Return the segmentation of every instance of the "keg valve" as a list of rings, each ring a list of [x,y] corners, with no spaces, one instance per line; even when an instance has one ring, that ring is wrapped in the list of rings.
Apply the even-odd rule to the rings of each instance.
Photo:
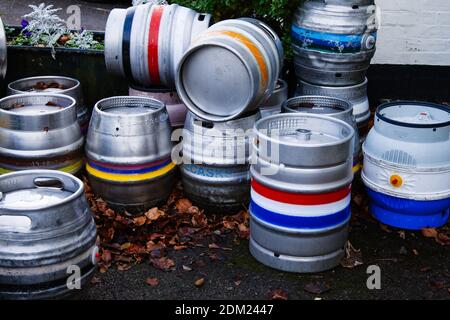
[[[302,141],[310,141],[311,139],[311,134],[312,136],[311,130],[303,129],[297,129],[297,138]]]

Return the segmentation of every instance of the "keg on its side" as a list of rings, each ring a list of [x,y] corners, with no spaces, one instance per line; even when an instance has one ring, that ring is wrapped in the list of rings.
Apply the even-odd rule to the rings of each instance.
[[[6,97],[0,100],[0,174],[29,169],[46,169],[57,170],[73,174],[80,174],[83,168],[83,146],[84,140],[77,120],[75,100],[69,96],[47,93],[39,93],[37,94],[23,94]]]
[[[255,142],[256,160],[251,166],[252,184],[250,212],[251,216],[251,228],[250,251],[255,258],[262,263],[276,269],[292,272],[319,272],[336,267],[344,255],[344,249],[347,239],[350,216],[351,184],[353,179],[352,164],[354,129],[344,121],[320,115],[300,114],[290,114],[273,115],[258,121],[255,126],[256,136]]]
[[[172,128],[178,128],[183,127],[186,119],[187,111],[186,107],[179,97],[175,89],[170,89],[161,87],[157,88],[156,87],[150,88],[143,88],[135,86],[131,86],[129,90],[129,96],[141,96],[155,99],[163,102],[166,106]]]
[[[2,79],[6,76],[7,68],[7,41],[4,26],[2,21],[0,17],[0,79]]]
[[[235,119],[260,107],[273,92],[281,71],[283,60],[283,51],[281,41],[274,31],[264,23],[254,19],[244,18],[221,21],[214,25],[196,39],[181,60],[176,81],[177,91],[189,110],[198,117],[212,122],[224,122]]]
[[[214,123],[200,120],[190,113],[188,115],[183,136],[183,151],[184,163],[181,167],[184,189],[188,197],[195,203],[212,213],[225,213],[229,214],[238,211],[247,207],[250,200],[250,175],[249,171],[250,149],[250,137],[254,124],[261,117],[257,111],[252,114],[236,120],[221,123]]]
[[[284,102],[288,99],[288,85],[286,81],[279,79],[274,90],[272,94],[268,99],[260,108],[261,117],[264,118],[273,115],[281,113],[282,106]]]
[[[376,34],[376,26],[373,19],[376,10],[374,5],[368,6],[341,6],[319,1],[305,1],[298,9],[292,29],[292,35],[295,67],[298,81],[303,80],[313,84],[328,86],[349,86],[363,83],[371,60],[375,52]]]
[[[364,157],[364,165],[362,177],[371,199],[371,210],[373,215],[384,224],[396,227],[415,230],[425,228],[441,227],[448,221],[450,209],[450,108],[445,106],[423,102],[398,101],[381,105],[378,109],[375,118],[374,127],[370,132],[363,147]]]
[[[358,85],[343,87],[335,87],[314,85],[303,81],[298,82],[297,95],[302,96],[302,95],[325,96],[339,98],[350,102],[353,106],[353,112],[357,123],[361,145],[364,141],[369,131],[370,110],[367,92],[368,81],[366,77],[364,82]]]
[[[167,112],[163,103],[154,99],[142,97],[113,97],[99,101],[94,108],[86,144],[87,167],[88,177],[94,192],[105,200],[113,209],[126,210],[131,213],[142,211],[164,203],[171,193],[175,180],[176,166],[171,159],[171,128]]]
[[[77,119],[80,125],[83,135],[85,135],[89,126],[90,114],[84,102],[83,94],[80,82],[77,80],[72,78],[57,76],[41,76],[37,77],[33,77],[21,79],[13,82],[8,85],[7,91],[7,95],[23,94],[28,93],[56,93],[70,96],[76,100]]]
[[[70,289],[69,285],[75,284],[69,279],[79,272],[81,289],[86,287],[95,272],[98,249],[96,245],[96,226],[84,194],[84,184],[72,175],[56,171],[40,170],[33,170],[13,173],[0,176],[0,299],[45,299],[64,298],[79,291]]]
[[[107,22],[105,34],[105,62],[109,72],[125,77],[131,82],[145,87],[162,85],[173,88],[175,84],[175,77],[178,64],[183,54],[191,43],[192,39],[209,27],[211,18],[210,14],[200,14],[190,9],[175,4],[169,5],[157,5],[145,4],[123,9],[112,9]]]
[[[318,96],[301,96],[288,99],[283,106],[283,113],[297,113],[318,114],[332,117],[343,121],[352,126],[355,131],[353,158],[353,171],[356,173],[360,171],[362,162],[361,147],[357,126],[353,112],[352,105],[346,101],[338,98]]]

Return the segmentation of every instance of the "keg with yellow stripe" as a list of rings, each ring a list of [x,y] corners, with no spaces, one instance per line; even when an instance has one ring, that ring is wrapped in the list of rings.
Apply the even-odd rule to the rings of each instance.
[[[128,211],[132,213],[142,211],[164,203],[171,193],[175,180],[176,166],[171,159],[171,127],[165,105],[157,100],[144,97],[113,97],[99,101],[95,106],[88,134],[86,146],[87,163],[86,168],[93,191],[115,209]]]
[[[178,67],[178,72],[176,80],[177,90],[181,98],[192,113],[203,119],[216,122],[224,122],[235,119],[261,106],[273,92],[282,68],[283,58],[283,51],[281,41],[274,31],[258,20],[247,18],[222,21],[214,25],[197,37],[183,57]]]
[[[64,95],[48,93],[41,93],[37,94],[20,94],[7,97],[0,100],[0,175],[17,171],[36,169],[44,169],[57,170],[72,174],[79,174],[83,168],[83,147],[84,139],[79,125],[77,121],[76,101],[71,97]]]

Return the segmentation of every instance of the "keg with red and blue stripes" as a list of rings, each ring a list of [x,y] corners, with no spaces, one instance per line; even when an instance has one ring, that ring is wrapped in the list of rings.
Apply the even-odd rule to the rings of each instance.
[[[351,184],[334,191],[323,193],[298,193],[282,191],[265,185],[253,178],[252,180],[250,212],[253,217],[267,224],[282,228],[305,230],[318,230],[332,228],[348,222],[351,215],[350,205],[351,199]]]

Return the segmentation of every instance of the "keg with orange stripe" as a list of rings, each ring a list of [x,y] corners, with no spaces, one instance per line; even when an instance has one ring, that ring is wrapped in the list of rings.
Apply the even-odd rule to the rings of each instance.
[[[170,195],[175,181],[176,171],[176,166],[171,159],[172,144],[171,139],[171,128],[168,115],[164,104],[158,100],[142,97],[113,97],[102,100],[96,104],[89,129],[86,146],[87,163],[86,168],[93,191],[107,202],[115,209],[126,210],[131,213],[139,212],[164,203]]]
[[[224,122],[238,118],[243,115],[260,107],[274,91],[283,64],[283,51],[281,41],[274,31],[265,24],[255,19],[243,18],[222,21],[214,25],[194,40],[191,46],[180,61],[176,81],[177,90],[181,98],[192,113],[205,120],[217,122]]]
[[[145,87],[161,85],[172,88],[176,84],[174,79],[179,61],[194,37],[209,27],[211,18],[210,14],[201,14],[189,9],[175,4],[169,5],[159,5],[145,4],[123,9],[115,9],[111,11],[107,23],[105,34],[105,60],[108,71],[114,74],[126,77],[131,83]]]
[[[344,249],[347,239],[350,216],[351,186],[353,178],[352,168],[354,129],[344,121],[320,115],[291,113],[271,116],[258,121],[255,126],[254,154],[251,167],[252,183],[250,212],[251,216],[251,228],[250,251],[255,258],[262,263],[279,270],[304,273],[311,272],[320,272],[337,266],[344,255]]]

